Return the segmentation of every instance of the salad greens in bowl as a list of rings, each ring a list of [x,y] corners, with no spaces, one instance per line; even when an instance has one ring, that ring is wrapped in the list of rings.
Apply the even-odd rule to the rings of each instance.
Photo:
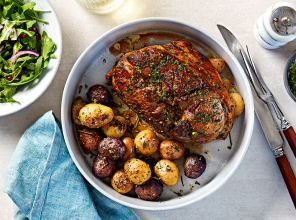
[[[285,67],[284,74],[284,84],[287,91],[291,98],[296,102],[296,49],[289,57]]]
[[[56,73],[61,56],[61,48],[62,44],[60,27],[56,16],[50,3],[46,0],[25,1],[23,0],[0,0],[0,116],[10,114],[19,110],[27,106],[40,97],[50,84]]]

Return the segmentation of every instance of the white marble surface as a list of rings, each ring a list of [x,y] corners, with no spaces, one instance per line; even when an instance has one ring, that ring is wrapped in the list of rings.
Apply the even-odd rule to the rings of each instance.
[[[253,35],[253,27],[256,20],[268,7],[277,2],[273,0],[258,1],[254,0],[231,0],[227,1],[215,0],[207,1],[185,0],[127,0],[118,10],[106,15],[95,15],[84,10],[73,0],[50,0],[58,15],[63,33],[63,57],[57,74],[51,85],[43,95],[33,104],[20,112],[0,118],[0,219],[13,219],[12,203],[8,196],[2,192],[7,166],[19,139],[26,129],[48,110],[53,110],[60,119],[60,112],[62,92],[68,75],[74,63],[81,53],[98,37],[110,29],[125,22],[146,17],[167,17],[177,19],[202,28],[223,42],[222,38],[215,24],[219,23],[229,28],[238,38],[242,44],[248,44],[259,69],[260,69],[264,79],[274,94],[286,117],[296,129],[296,104],[286,93],[283,82],[283,71],[287,58],[296,48],[296,40],[277,50],[265,50],[257,44]],[[255,119],[254,131],[250,145],[246,155],[239,168],[226,184],[213,194],[202,201],[181,209],[157,212],[134,210],[141,219],[250,219],[296,219],[295,210],[275,160],[269,148],[257,119]],[[290,151],[286,152],[295,169],[296,162]],[[295,0],[289,2],[296,4]]]

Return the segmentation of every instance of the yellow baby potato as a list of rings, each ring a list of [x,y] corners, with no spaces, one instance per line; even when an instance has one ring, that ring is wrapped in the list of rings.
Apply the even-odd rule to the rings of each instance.
[[[173,186],[177,184],[178,183],[179,175],[179,170],[177,166],[174,162],[171,161],[166,159],[161,159],[163,160],[158,161],[155,166],[154,169],[156,175],[165,185],[169,186]]]
[[[137,185],[141,185],[143,184],[150,179],[151,175],[151,170],[148,164],[141,160],[136,158],[130,158],[124,165],[124,171],[125,173],[128,177],[130,181]]]
[[[159,138],[157,136],[153,131],[149,130],[145,130],[138,133],[138,134],[135,138],[134,142],[136,147],[141,154],[147,156],[149,156],[155,153],[158,149],[159,142]]]
[[[109,123],[113,119],[114,115],[113,110],[110,108],[101,104],[91,103],[92,104],[88,104],[81,108],[81,110],[79,112],[79,117],[81,124],[90,128],[98,128],[103,126]]]
[[[162,141],[159,147],[159,153],[161,157],[162,158],[166,159],[173,160],[179,159],[184,155],[185,149],[184,145],[180,141],[172,139]]]
[[[223,84],[227,91],[230,89],[231,82],[227,79],[225,78],[221,78]]]
[[[113,120],[107,124],[102,127],[102,130],[105,135],[109,137],[115,137],[119,138],[123,136],[127,128],[127,124],[125,119],[123,117],[119,116],[114,116]]]
[[[223,59],[219,58],[209,58],[209,60],[214,67],[218,72],[218,73],[222,73],[225,68],[225,61]]]
[[[114,189],[118,192],[122,194],[123,194],[127,193],[133,189],[134,185],[128,178],[125,173],[123,169],[119,169],[121,170],[116,171],[113,175],[111,179],[111,184]]]
[[[244,102],[240,94],[238,93],[229,93],[230,97],[233,101],[235,103],[234,116],[236,119],[244,110]]]

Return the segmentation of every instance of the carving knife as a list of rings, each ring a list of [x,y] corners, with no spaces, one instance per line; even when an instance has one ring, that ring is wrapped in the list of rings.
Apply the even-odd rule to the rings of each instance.
[[[254,99],[254,106],[257,117],[264,133],[267,141],[276,159],[284,179],[292,199],[295,207],[296,207],[296,180],[292,170],[286,157],[283,151],[283,139],[280,133],[268,106],[263,103],[259,98],[252,87],[251,87]],[[247,76],[249,76],[242,57],[240,51],[244,53],[244,49],[236,38],[228,29],[221,25],[217,25],[219,30],[223,37],[229,49],[237,59],[244,71]]]

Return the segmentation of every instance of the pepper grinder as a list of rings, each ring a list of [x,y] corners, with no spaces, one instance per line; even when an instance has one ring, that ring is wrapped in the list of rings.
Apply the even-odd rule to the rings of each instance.
[[[257,41],[259,45],[267,49],[275,49],[280,47],[295,39],[296,39],[296,6],[290,3],[286,2],[280,2],[275,4],[268,8],[266,12],[258,18],[255,24],[254,29],[254,34]]]

